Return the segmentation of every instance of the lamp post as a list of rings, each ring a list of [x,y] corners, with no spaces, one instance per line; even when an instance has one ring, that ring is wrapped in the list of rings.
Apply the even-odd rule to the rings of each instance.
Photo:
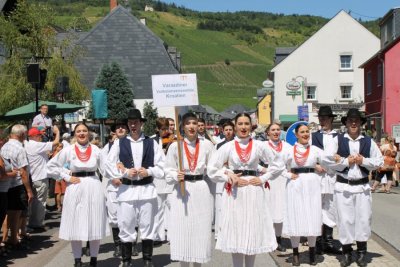
[[[299,75],[292,79],[296,81],[297,81],[298,78],[302,79],[301,84],[301,90],[302,102],[302,106],[304,106],[305,98],[304,100],[305,96],[304,98],[305,91],[307,84],[307,78],[303,76]]]

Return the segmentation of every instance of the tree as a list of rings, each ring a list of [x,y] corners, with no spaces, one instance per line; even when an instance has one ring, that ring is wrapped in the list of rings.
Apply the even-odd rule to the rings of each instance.
[[[126,119],[128,114],[129,109],[133,108],[134,104],[133,100],[134,98],[133,89],[128,80],[126,76],[118,63],[112,61],[111,65],[107,64],[103,65],[103,66],[96,80],[95,87],[100,88],[107,90],[108,98],[108,117],[115,120],[118,119]]]
[[[71,93],[65,97],[71,96],[75,103],[88,98],[88,92],[84,85],[80,82],[80,78],[73,64],[73,60],[80,53],[76,53],[76,49],[72,48],[71,41],[68,47],[65,42],[63,47],[56,39],[56,32],[52,26],[53,22],[52,10],[46,5],[29,3],[25,0],[17,1],[16,9],[6,16],[0,16],[0,40],[6,51],[6,59],[0,70],[0,114],[9,110],[28,103],[35,99],[35,91],[32,87],[26,80],[26,64],[30,62],[35,61],[40,64],[40,67],[48,70],[47,79],[44,90],[39,91],[39,99],[56,100],[57,96],[54,93],[55,81],[58,76],[69,76]],[[69,55],[61,55],[61,51],[69,51]]]
[[[148,102],[146,101],[144,105],[143,112],[143,117],[147,119],[146,123],[144,125],[143,130],[146,136],[152,136],[154,133],[155,135],[156,125],[156,120],[158,117],[158,113],[157,108],[154,108],[153,106],[153,102]]]

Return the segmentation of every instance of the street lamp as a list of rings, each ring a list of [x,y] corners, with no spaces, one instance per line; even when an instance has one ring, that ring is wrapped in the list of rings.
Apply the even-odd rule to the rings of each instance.
[[[305,99],[304,98],[305,90],[307,86],[307,78],[303,76],[300,75],[292,79],[295,81],[297,81],[297,79],[302,79],[301,82],[301,88],[302,102],[302,106],[304,106]]]

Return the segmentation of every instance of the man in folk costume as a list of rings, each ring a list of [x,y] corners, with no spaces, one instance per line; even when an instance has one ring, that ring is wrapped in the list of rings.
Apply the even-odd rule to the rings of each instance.
[[[334,170],[325,170],[323,177],[321,180],[322,206],[322,236],[317,238],[317,242],[316,249],[319,254],[323,252],[328,253],[338,254],[340,253],[338,249],[333,246],[333,229],[336,225],[336,207],[333,199],[334,189],[334,185],[336,181],[336,176]],[[333,114],[330,106],[321,106],[318,112],[318,118],[321,129],[317,132],[312,133],[312,145],[316,146],[323,150],[326,148],[327,144],[334,142],[334,138],[339,134],[333,128],[333,120],[338,115]]]
[[[165,175],[163,170],[165,158],[163,151],[154,140],[147,137],[142,133],[141,129],[146,119],[142,118],[140,111],[137,109],[131,109],[128,113],[128,126],[130,131],[130,135],[115,141],[109,153],[106,164],[107,172],[110,178],[117,179],[115,184],[120,184],[117,195],[118,205],[118,226],[120,231],[119,235],[121,242],[123,267],[131,267],[132,243],[136,240],[137,234],[135,227],[138,226],[142,242],[142,252],[145,267],[152,266],[153,241],[155,234],[155,216],[157,212],[157,194],[155,186],[153,182],[154,179],[160,179]]]
[[[119,180],[115,179],[108,179],[107,175],[104,175],[106,179],[106,198],[107,212],[110,225],[112,230],[113,238],[115,249],[113,256],[116,257],[121,257],[121,241],[119,237],[118,219],[117,214],[118,207],[117,194],[119,186]],[[115,140],[123,138],[127,136],[128,132],[127,120],[117,120],[114,125],[111,126],[111,134],[108,142],[103,148],[101,154],[103,163],[107,160],[108,154],[111,149],[113,145]]]
[[[366,266],[367,241],[371,234],[372,200],[368,176],[369,172],[378,168],[383,164],[383,157],[376,143],[369,137],[361,135],[361,127],[366,122],[366,118],[356,109],[349,109],[347,116],[342,117],[341,121],[347,127],[347,133],[336,136],[337,142],[331,142],[326,150],[329,152],[324,156],[325,163],[331,168],[335,170],[337,175],[334,192],[334,200],[337,207],[339,239],[342,245],[342,252],[344,256],[340,262],[342,267],[351,265],[352,261],[352,244],[355,239],[357,246],[357,254],[356,261],[359,267]]]

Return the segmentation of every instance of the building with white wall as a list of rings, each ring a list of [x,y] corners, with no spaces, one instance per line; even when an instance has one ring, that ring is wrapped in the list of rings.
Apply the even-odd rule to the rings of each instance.
[[[275,119],[279,119],[287,126],[298,120],[298,106],[307,105],[309,122],[318,122],[316,115],[320,105],[330,105],[335,113],[341,115],[345,114],[349,108],[354,107],[364,109],[364,77],[363,70],[358,67],[379,50],[380,40],[366,28],[344,11],[341,11],[336,15],[330,21],[271,70],[274,81],[274,98],[273,107]],[[292,90],[287,89],[292,86]],[[340,116],[336,119],[340,121]]]

